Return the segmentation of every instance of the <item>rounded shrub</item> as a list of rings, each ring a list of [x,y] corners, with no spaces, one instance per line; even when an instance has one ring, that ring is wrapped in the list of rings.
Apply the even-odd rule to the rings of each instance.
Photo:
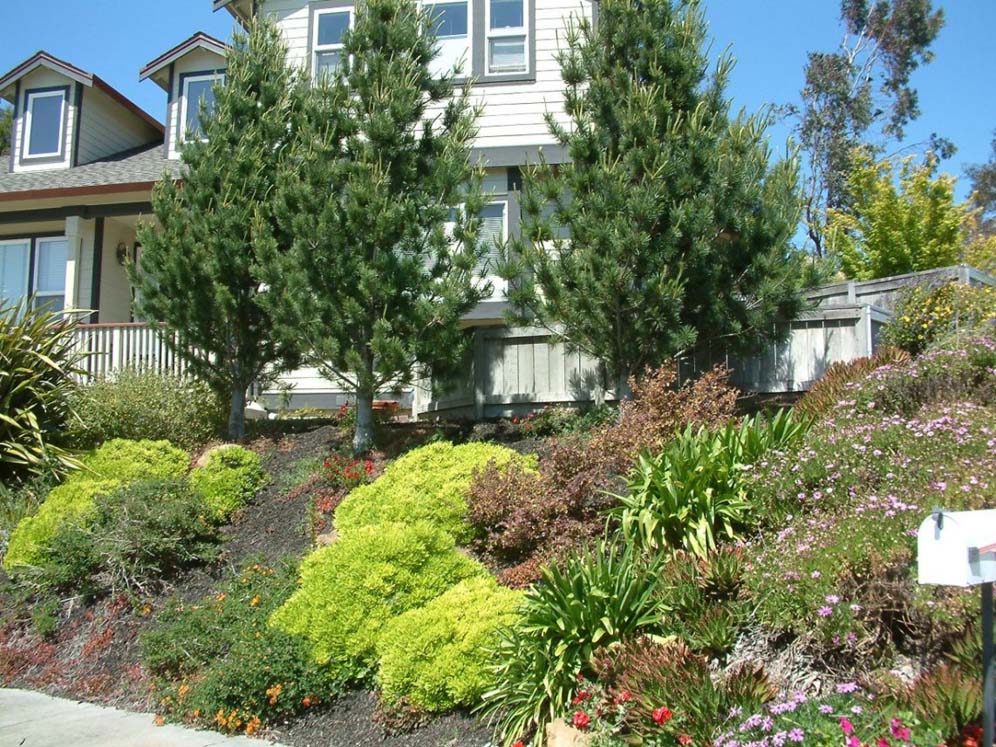
[[[223,520],[250,501],[264,484],[264,474],[260,457],[254,452],[239,446],[233,445],[219,448],[209,453],[205,466],[196,468],[191,472],[190,479],[194,491],[201,496],[217,519]]]
[[[493,578],[480,577],[463,581],[421,608],[410,610],[388,624],[377,642],[381,665],[377,678],[385,702],[392,703],[404,700],[424,712],[443,712],[458,706],[470,706],[477,702],[491,681],[488,666],[490,662],[489,650],[496,644],[499,627],[513,624],[523,593],[500,587]]]
[[[226,413],[223,403],[205,383],[151,370],[126,369],[77,389],[69,400],[79,417],[71,420],[67,432],[68,441],[79,447],[90,447],[114,438],[141,439],[164,439],[184,448],[192,449],[209,441],[221,431]]]
[[[271,624],[286,632],[303,636],[310,642],[313,657],[319,663],[330,667],[330,673],[338,679],[368,680],[375,669],[377,640],[384,625],[401,613],[424,605],[457,583],[485,572],[482,566],[456,551],[453,538],[445,532],[424,522],[409,524],[396,523],[359,527],[332,544],[314,552],[302,562],[299,589],[272,615]]]
[[[398,521],[426,521],[444,530],[462,544],[471,538],[474,529],[466,522],[467,500],[475,474],[492,462],[500,466],[516,463],[535,470],[535,458],[522,456],[507,448],[488,443],[472,443],[456,446],[446,442],[439,442],[412,450],[391,464],[379,478],[372,483],[354,489],[336,510],[335,523],[338,533],[345,535],[360,527]]]
[[[136,480],[179,478],[186,472],[189,459],[187,453],[163,441],[131,441],[116,439],[106,443],[82,459],[82,469],[74,473],[62,484],[50,492],[35,514],[22,519],[11,534],[3,565],[9,572],[20,566],[35,565],[40,561],[59,528],[65,523],[72,522],[85,526],[92,518],[95,500],[102,495],[106,495],[119,486]]]

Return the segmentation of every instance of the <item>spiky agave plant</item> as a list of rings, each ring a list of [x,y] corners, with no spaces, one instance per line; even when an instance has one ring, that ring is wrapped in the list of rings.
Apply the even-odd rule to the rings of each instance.
[[[68,396],[75,385],[74,377],[82,373],[79,364],[81,356],[72,342],[75,323],[70,315],[45,309],[34,309],[32,299],[24,299],[13,305],[0,303],[0,481],[6,482],[47,473],[59,474],[78,466],[70,454],[52,441],[72,414]]]

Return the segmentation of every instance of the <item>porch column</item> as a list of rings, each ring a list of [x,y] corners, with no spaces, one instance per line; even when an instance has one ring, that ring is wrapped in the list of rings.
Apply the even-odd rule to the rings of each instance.
[[[88,309],[92,304],[90,271],[93,260],[94,221],[84,219],[79,216],[69,216],[65,222],[65,233],[67,242],[65,308],[80,309]]]

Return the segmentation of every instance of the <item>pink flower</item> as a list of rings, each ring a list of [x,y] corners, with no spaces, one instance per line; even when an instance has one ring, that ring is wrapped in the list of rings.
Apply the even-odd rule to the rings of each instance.
[[[857,736],[851,735],[846,741],[846,747],[861,747],[861,743]]]
[[[846,717],[842,717],[840,721],[840,726],[845,735],[849,736],[853,734],[853,726],[851,722]]]

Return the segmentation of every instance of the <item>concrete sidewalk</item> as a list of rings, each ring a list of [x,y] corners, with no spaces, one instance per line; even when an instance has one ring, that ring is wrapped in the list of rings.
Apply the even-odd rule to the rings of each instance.
[[[214,732],[194,730],[173,725],[155,726],[153,715],[135,713],[63,699],[25,690],[0,689],[0,747],[264,747],[275,743],[244,737],[228,737]]]

